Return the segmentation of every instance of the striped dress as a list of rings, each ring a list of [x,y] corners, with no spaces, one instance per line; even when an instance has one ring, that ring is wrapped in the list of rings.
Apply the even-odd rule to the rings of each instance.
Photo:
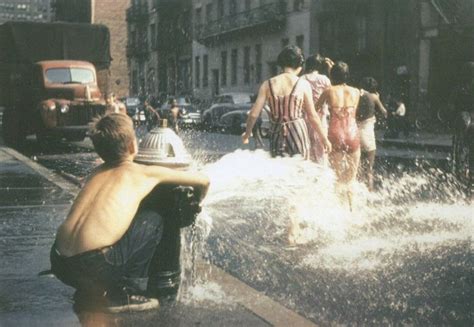
[[[279,96],[275,96],[270,79],[268,82],[271,95],[268,100],[271,114],[270,115],[272,124],[270,138],[270,152],[273,157],[280,156],[287,156],[300,155],[305,159],[309,159],[310,153],[310,144],[307,126],[304,119],[303,106],[304,100],[302,94],[295,93],[299,80],[298,79],[289,95]]]

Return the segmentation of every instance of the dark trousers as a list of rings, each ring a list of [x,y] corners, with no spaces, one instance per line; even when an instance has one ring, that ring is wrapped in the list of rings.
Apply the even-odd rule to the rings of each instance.
[[[163,219],[155,210],[141,209],[134,218],[130,227],[121,239],[113,245],[99,249],[89,251],[69,257],[61,256],[54,243],[50,255],[52,271],[62,282],[75,288],[81,292],[100,295],[107,293],[121,292],[126,289],[128,294],[139,294],[145,291],[150,263],[162,236],[163,230]]]

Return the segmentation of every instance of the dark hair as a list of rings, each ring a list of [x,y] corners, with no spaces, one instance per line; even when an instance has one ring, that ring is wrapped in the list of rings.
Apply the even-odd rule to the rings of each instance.
[[[301,50],[299,47],[290,45],[292,46],[286,46],[280,53],[277,58],[277,64],[282,68],[289,67],[295,69],[303,66],[305,60]]]
[[[376,80],[372,77],[364,77],[361,82],[361,87],[371,93],[373,93],[377,92],[378,88],[378,84]]]
[[[330,71],[330,75],[331,83],[334,85],[342,84],[347,82],[349,78],[349,67],[345,62],[339,61],[334,64]]]
[[[96,153],[106,162],[118,161],[125,158],[130,154],[129,147],[130,143],[134,141],[135,135],[132,119],[128,115],[119,113],[111,113],[95,119],[90,131],[90,139],[91,137]]]
[[[309,72],[317,71],[322,72],[325,68],[325,58],[318,53],[311,56],[306,59],[305,68],[306,72],[311,73]]]
[[[170,98],[168,102],[170,105],[174,103],[173,102],[177,101],[176,98]]]

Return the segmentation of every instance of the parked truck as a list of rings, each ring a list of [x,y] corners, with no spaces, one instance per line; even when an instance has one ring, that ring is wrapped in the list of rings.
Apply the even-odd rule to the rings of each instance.
[[[2,128],[4,141],[10,145],[19,145],[28,135],[35,134],[38,141],[65,138],[72,141],[84,140],[89,125],[94,117],[105,113],[106,105],[103,94],[107,93],[110,61],[110,35],[107,27],[101,25],[68,23],[7,22],[0,26],[0,107],[4,107]]]

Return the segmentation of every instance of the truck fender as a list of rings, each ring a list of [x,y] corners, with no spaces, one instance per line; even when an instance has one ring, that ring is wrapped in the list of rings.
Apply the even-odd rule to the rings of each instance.
[[[42,101],[39,105],[39,108],[40,114],[44,127],[49,129],[50,128],[55,128],[57,125],[57,110],[59,109],[55,101],[51,99],[50,99]]]

